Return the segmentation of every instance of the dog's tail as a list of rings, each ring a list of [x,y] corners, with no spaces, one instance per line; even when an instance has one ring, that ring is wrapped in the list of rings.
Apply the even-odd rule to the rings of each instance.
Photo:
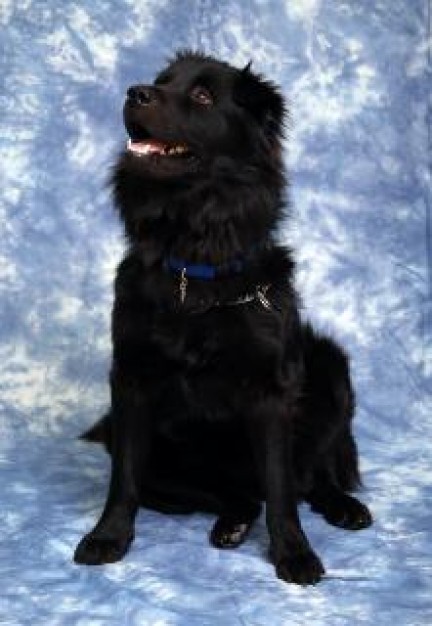
[[[80,435],[79,439],[95,443],[99,443],[103,444],[106,448],[109,453],[111,449],[111,412],[108,412],[99,419],[92,427]]]

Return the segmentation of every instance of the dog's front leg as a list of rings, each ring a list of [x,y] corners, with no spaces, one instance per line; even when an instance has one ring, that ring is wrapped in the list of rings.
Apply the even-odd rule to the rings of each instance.
[[[138,381],[121,379],[113,374],[111,383],[112,391],[112,416],[111,423],[112,459],[110,484],[107,500],[102,514],[94,529],[79,542],[73,559],[78,563],[94,565],[118,561],[124,556],[134,536],[134,523],[138,507],[140,482],[143,470],[148,439],[144,431],[145,417],[145,401]]]
[[[264,486],[266,494],[266,518],[270,539],[270,554],[275,566],[278,577],[286,581],[301,584],[313,584],[319,581],[324,571],[322,564],[311,548],[301,526],[298,513],[292,453],[293,439],[291,431],[295,408],[290,411],[282,401],[271,400],[266,402],[259,412],[260,430],[262,434],[261,443],[263,455]]]

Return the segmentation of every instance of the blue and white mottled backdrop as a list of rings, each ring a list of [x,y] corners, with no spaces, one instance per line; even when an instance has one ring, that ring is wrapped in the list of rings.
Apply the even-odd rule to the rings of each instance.
[[[413,625],[432,624],[431,389],[431,211],[430,6],[426,0],[121,0],[1,0],[1,142],[0,337],[1,360],[0,381],[0,623],[9,625],[44,624],[197,626],[346,624]],[[124,245],[105,184],[108,171],[124,138],[120,113],[126,85],[148,79],[180,47],[200,48],[239,65],[253,59],[255,69],[281,83],[290,100],[294,123],[287,158],[292,174],[293,219],[284,236],[296,247],[299,264],[298,282],[309,318],[344,342],[351,352],[358,397],[357,431],[366,485],[364,496],[377,518],[373,528],[354,535],[331,527],[301,508],[305,526],[328,571],[328,578],[315,588],[303,589],[277,581],[266,558],[267,537],[262,519],[246,544],[233,553],[209,548],[206,535],[212,521],[208,516],[170,517],[141,511],[133,550],[122,563],[89,570],[71,563],[76,541],[91,527],[103,504],[108,480],[108,459],[100,448],[76,441],[76,437],[108,404],[109,328],[112,276]]]

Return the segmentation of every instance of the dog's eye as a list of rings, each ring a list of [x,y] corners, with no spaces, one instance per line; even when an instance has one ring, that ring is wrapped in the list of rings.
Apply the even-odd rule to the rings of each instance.
[[[190,95],[191,99],[199,104],[206,106],[211,106],[213,103],[213,97],[209,90],[204,87],[197,85],[191,90]]]

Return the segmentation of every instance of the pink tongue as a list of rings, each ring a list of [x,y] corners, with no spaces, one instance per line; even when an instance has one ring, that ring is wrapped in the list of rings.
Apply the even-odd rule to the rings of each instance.
[[[134,142],[129,139],[127,148],[133,152],[144,154],[150,154],[157,153],[159,154],[163,152],[165,148],[165,144],[162,143],[155,140],[138,141]]]

